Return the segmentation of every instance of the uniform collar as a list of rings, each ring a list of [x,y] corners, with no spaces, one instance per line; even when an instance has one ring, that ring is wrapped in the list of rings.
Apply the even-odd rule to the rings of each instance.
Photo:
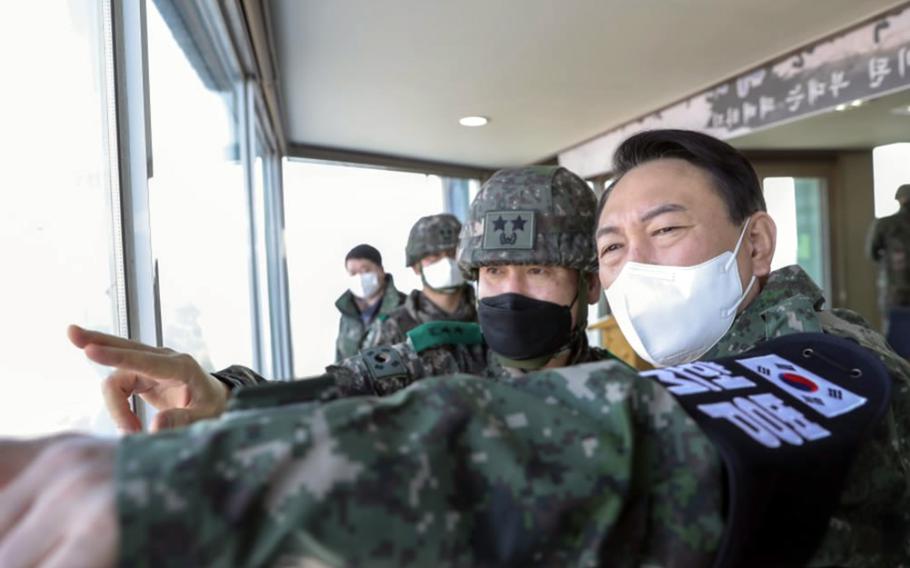
[[[733,355],[749,350],[759,343],[768,339],[798,332],[820,332],[822,329],[816,313],[822,309],[825,299],[821,290],[799,266],[791,265],[772,272],[760,293],[736,318],[730,329],[718,343],[702,358],[709,359]]]

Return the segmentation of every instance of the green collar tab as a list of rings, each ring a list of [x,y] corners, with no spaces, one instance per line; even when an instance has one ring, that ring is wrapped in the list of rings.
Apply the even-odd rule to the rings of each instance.
[[[460,344],[467,345],[478,345],[483,343],[482,333],[478,324],[471,322],[441,321],[426,322],[406,333],[417,353],[439,346]]]

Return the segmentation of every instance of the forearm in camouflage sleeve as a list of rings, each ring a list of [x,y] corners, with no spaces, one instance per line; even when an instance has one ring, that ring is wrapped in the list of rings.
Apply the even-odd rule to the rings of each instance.
[[[650,560],[666,565],[707,566],[720,533],[719,460],[706,440],[665,391],[611,361],[568,369],[534,373],[513,384],[461,375],[423,380],[387,398],[359,397],[322,404],[290,405],[263,412],[239,412],[183,430],[125,438],[117,458],[118,503],[122,537],[121,564],[132,566],[209,566],[324,565],[417,566],[588,565],[635,566]]]
[[[429,375],[421,358],[407,342],[365,350],[335,365],[331,365],[326,368],[326,373],[334,377],[336,384],[336,398],[369,395],[385,396],[404,388],[413,382]],[[388,366],[388,373],[383,373],[383,365]]]
[[[240,387],[251,386],[268,382],[267,380],[252,370],[246,367],[238,365],[234,365],[225,369],[212,373],[213,376],[226,385],[232,391]]]

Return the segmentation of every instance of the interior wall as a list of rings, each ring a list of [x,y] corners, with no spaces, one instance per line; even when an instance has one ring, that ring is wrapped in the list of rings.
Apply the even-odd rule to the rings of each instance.
[[[880,328],[881,320],[876,301],[875,273],[876,267],[865,255],[864,250],[866,234],[874,219],[874,197],[873,162],[871,150],[838,152],[834,173],[835,177],[834,191],[831,195],[831,235],[838,255],[837,270],[840,284],[835,305],[849,308],[860,313],[876,328]]]
[[[874,218],[872,150],[852,151],[798,152],[746,152],[760,178],[777,176],[822,177],[828,180],[828,214],[829,253],[832,297],[827,299],[829,307],[845,307],[858,312],[878,329],[880,325],[880,316],[876,306],[875,267],[864,255],[865,234]]]

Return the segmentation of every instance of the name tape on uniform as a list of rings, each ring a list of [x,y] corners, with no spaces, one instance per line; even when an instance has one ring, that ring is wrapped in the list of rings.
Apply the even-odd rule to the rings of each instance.
[[[744,389],[769,388],[747,377],[735,373],[723,365],[715,362],[696,362],[642,372],[641,376],[653,378],[665,386],[669,392],[682,401],[689,397],[710,394],[729,393],[729,399],[694,405],[698,411],[709,417],[726,420],[756,442],[768,448],[778,448],[785,444],[795,446],[829,437],[832,433],[822,425],[810,419],[772,392],[740,393]],[[735,360],[739,364],[828,419],[842,415],[863,405],[867,400],[777,355],[769,355]]]

